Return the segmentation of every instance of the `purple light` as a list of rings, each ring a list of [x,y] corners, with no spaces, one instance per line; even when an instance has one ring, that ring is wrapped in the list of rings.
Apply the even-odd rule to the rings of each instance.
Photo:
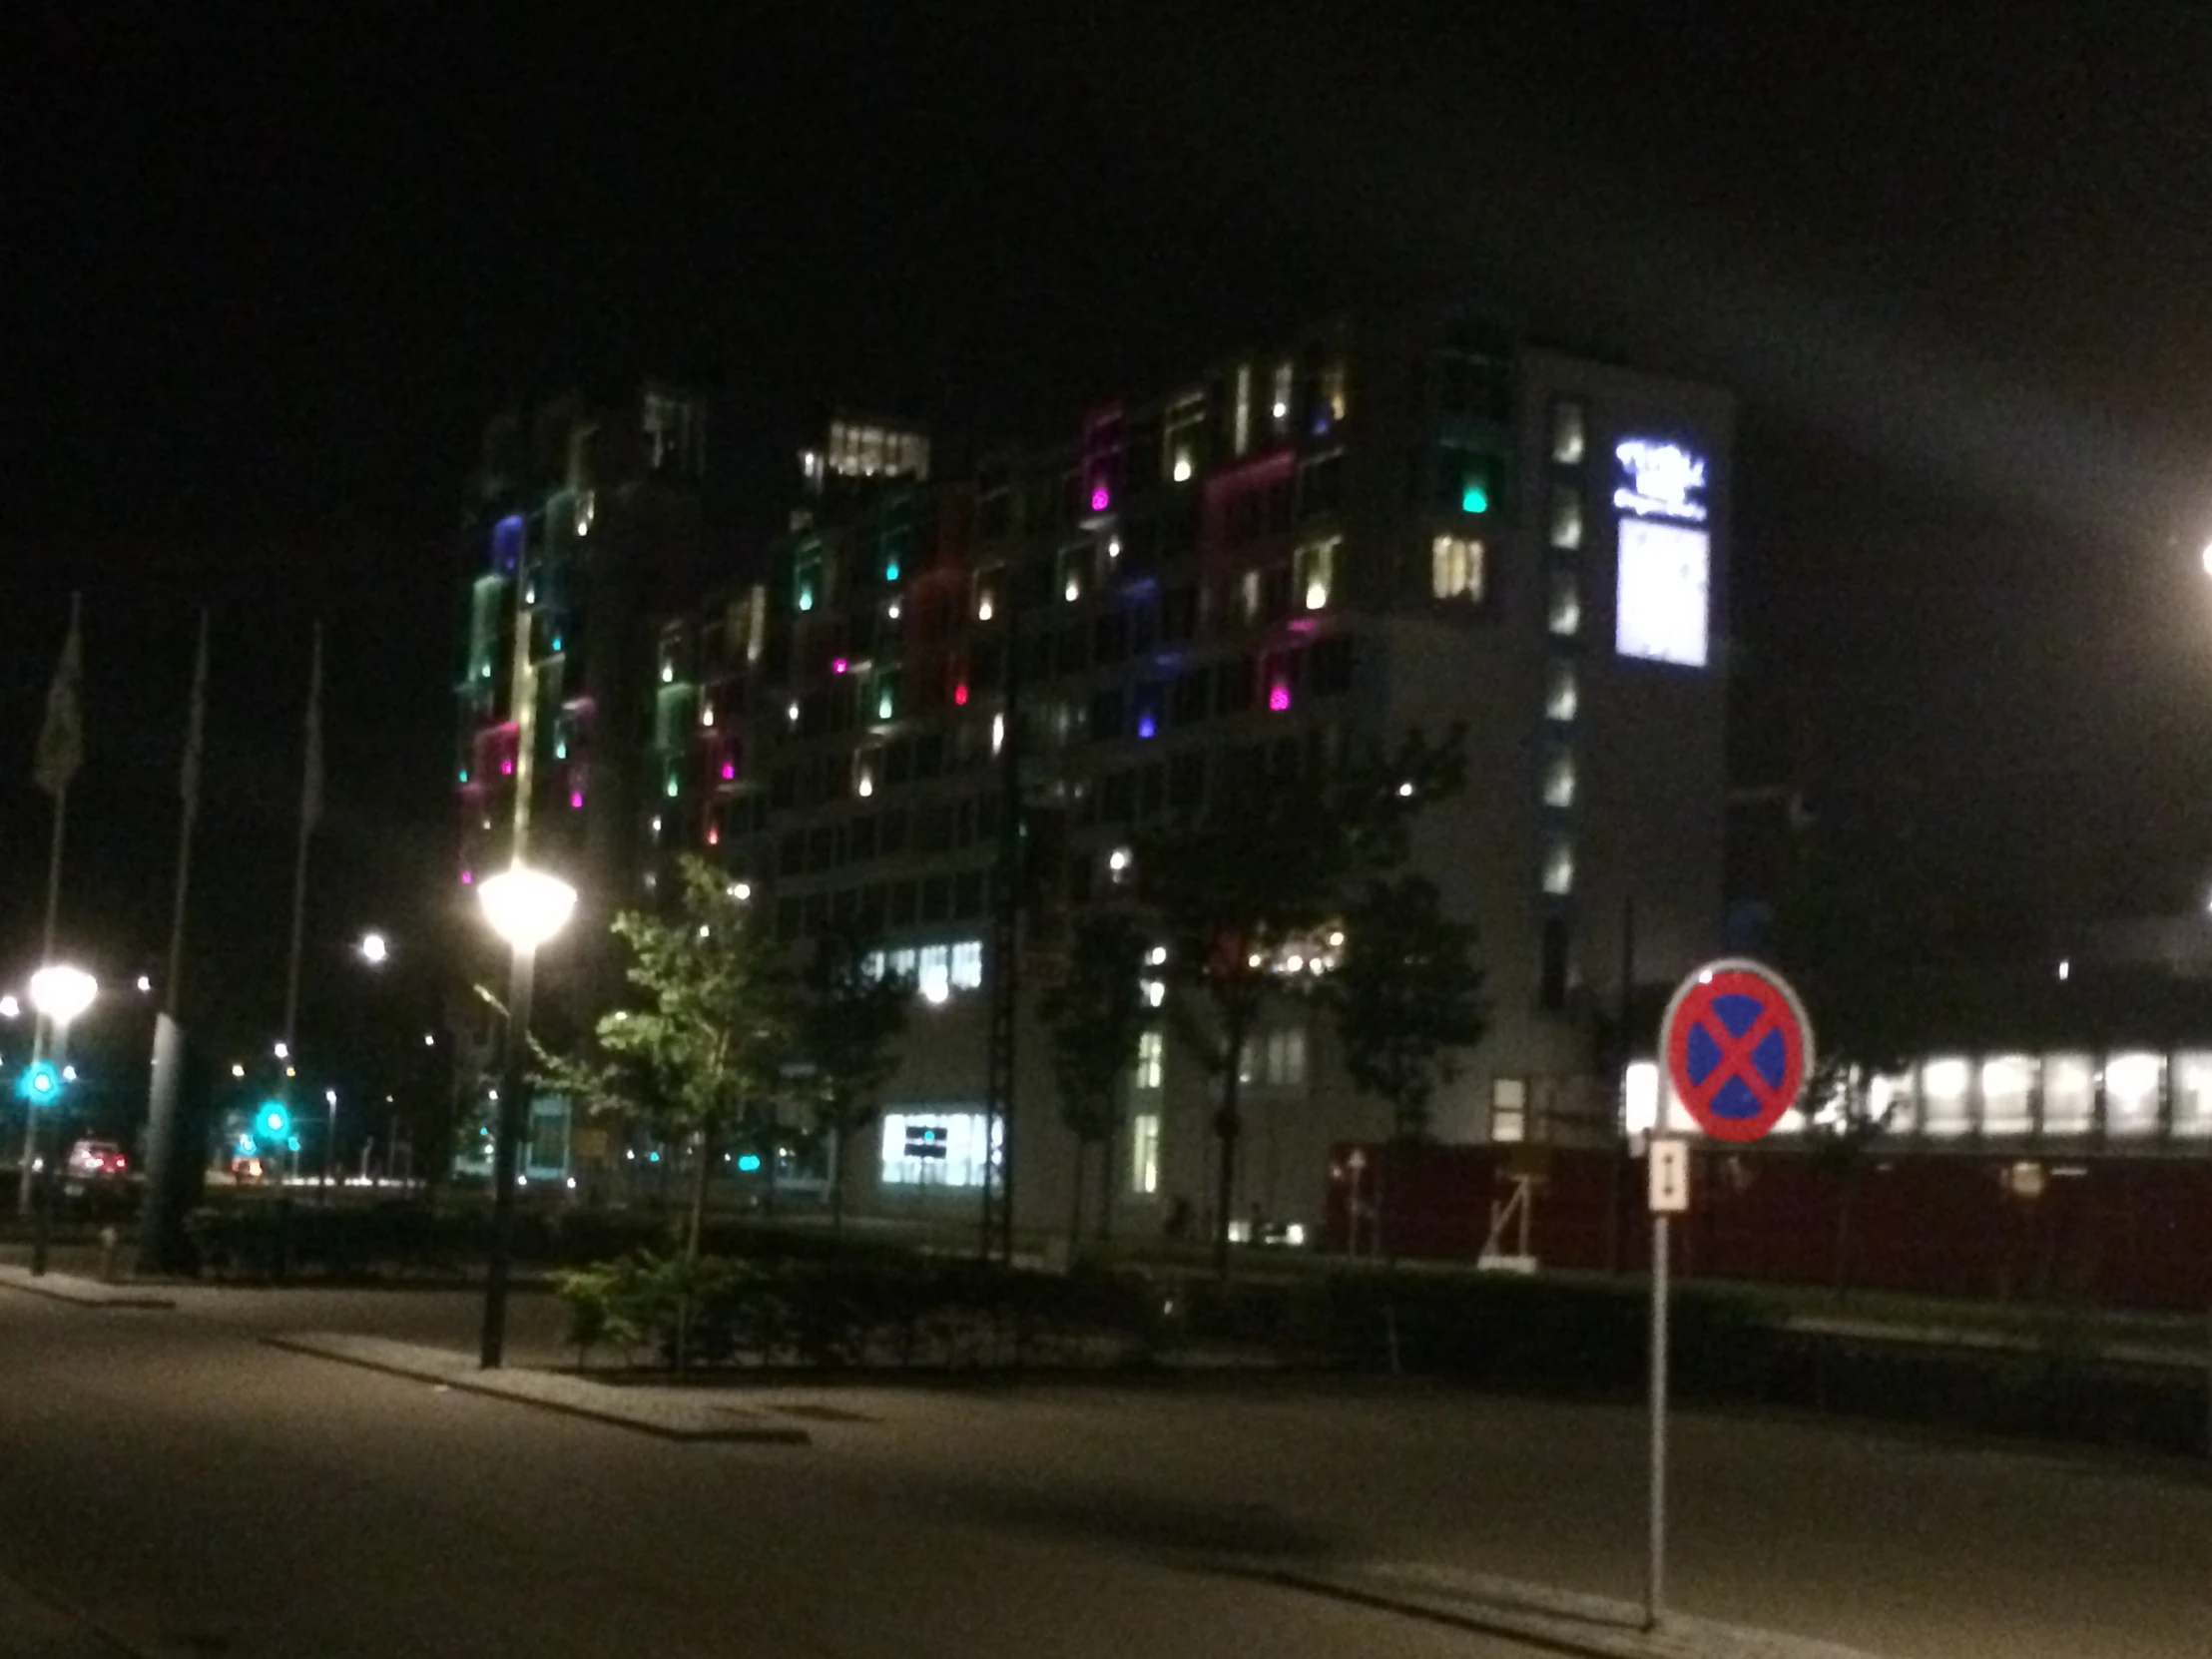
[[[1092,489],[1090,496],[1090,507],[1093,512],[1103,512],[1110,506],[1110,492],[1104,484],[1096,484]]]
[[[1277,684],[1271,688],[1268,703],[1271,712],[1287,712],[1291,706],[1291,693],[1286,685]]]
[[[473,880],[473,875],[471,870],[465,868],[461,871],[460,878],[462,884],[471,884]]]
[[[735,775],[734,764],[725,762],[721,769],[721,776],[724,781],[734,781]]]
[[[831,669],[834,674],[841,675],[847,671],[848,664],[846,658],[840,656],[833,659],[831,663]]]
[[[583,806],[584,799],[581,792],[572,792],[569,800],[569,804],[572,810],[580,810]]]
[[[1142,740],[1152,739],[1156,733],[1156,723],[1155,718],[1150,712],[1140,716],[1137,728],[1137,736]]]
[[[514,764],[512,760],[502,760],[501,771],[503,776],[512,776],[514,769]]]

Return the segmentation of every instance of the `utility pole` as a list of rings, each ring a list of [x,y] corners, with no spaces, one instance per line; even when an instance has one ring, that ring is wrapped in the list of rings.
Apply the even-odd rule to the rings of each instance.
[[[1018,573],[1008,563],[1003,600],[1006,610],[1002,680],[1004,691],[998,731],[1000,790],[999,832],[987,969],[991,979],[986,1061],[986,1112],[981,1254],[987,1261],[995,1251],[1009,1265],[1013,1258],[1014,1198],[1012,1155],[1019,976],[1019,916],[1023,850],[1020,692],[1022,672]]]

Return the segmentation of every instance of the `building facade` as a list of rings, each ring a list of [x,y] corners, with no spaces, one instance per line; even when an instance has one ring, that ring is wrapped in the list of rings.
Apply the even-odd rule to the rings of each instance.
[[[1479,931],[1492,1031],[1435,1103],[1434,1130],[1446,1140],[1609,1138],[1619,1106],[1599,1027],[1624,982],[1665,980],[1704,955],[1720,928],[1724,794],[1722,665],[1732,408],[1722,392],[1536,346],[1472,309],[1340,317],[1211,365],[1168,393],[1092,406],[1055,446],[998,454],[932,478],[926,440],[891,423],[842,421],[801,458],[809,499],[753,581],[727,585],[661,626],[639,683],[650,710],[628,814],[645,855],[627,877],[647,891],[680,851],[715,856],[794,946],[834,925],[878,938],[885,965],[915,975],[920,997],[878,1127],[848,1157],[857,1202],[887,1210],[972,1206],[991,1154],[989,1101],[1004,1094],[1017,1219],[1040,1228],[1067,1214],[1075,1141],[1059,1120],[1033,994],[1052,977],[1069,915],[1131,879],[1131,842],[1145,826],[1197,812],[1270,769],[1464,726],[1469,787],[1418,819],[1413,863]],[[1386,1133],[1389,1109],[1350,1088],[1323,1016],[1285,995],[1251,1045],[1237,1216],[1314,1228],[1324,1215],[1330,1147]],[[1135,1065],[1110,1180],[1120,1225],[1207,1225],[1215,1080],[1177,1043],[1165,1005]],[[990,994],[1009,956],[992,925],[1020,869],[1011,1077]],[[595,791],[609,740],[602,721],[588,753]]]

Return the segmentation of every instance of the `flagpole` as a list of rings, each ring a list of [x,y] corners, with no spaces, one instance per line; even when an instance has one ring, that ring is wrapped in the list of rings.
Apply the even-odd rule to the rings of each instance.
[[[57,933],[69,783],[82,763],[82,727],[77,695],[81,666],[81,593],[72,592],[69,631],[49,691],[45,720],[40,736],[34,772],[35,782],[54,799],[47,895],[40,965],[51,965]],[[38,1158],[37,1110],[27,1107],[18,1194],[18,1215],[30,1216],[35,1193],[33,1171]],[[46,1059],[49,1033],[42,1014],[34,1022],[34,1063]]]
[[[320,812],[321,770],[319,705],[322,669],[322,633],[319,621],[314,626],[306,725],[306,750],[294,874],[290,937],[282,1033],[288,1051],[294,1044],[302,952],[304,907],[309,840]]]
[[[165,1010],[173,1021],[180,1016],[183,951],[194,832],[199,805],[199,781],[204,735],[209,649],[209,614],[204,608],[200,614],[192,694],[184,756],[180,774],[181,818],[177,872],[165,989]]]

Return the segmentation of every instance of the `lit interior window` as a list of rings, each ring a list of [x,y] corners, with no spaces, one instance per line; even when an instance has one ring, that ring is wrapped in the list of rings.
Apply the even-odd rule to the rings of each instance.
[[[1251,411],[1253,388],[1252,369],[1250,363],[1239,363],[1235,369],[1231,437],[1233,454],[1242,455],[1249,449],[1251,440]]]
[[[982,985],[982,944],[980,940],[962,940],[951,944],[948,975],[950,986],[954,989],[976,989]]]
[[[1151,1195],[1158,1192],[1161,1115],[1157,1112],[1131,1114],[1131,1190],[1138,1195]]]
[[[1294,368],[1289,359],[1276,364],[1273,379],[1272,418],[1278,432],[1287,427],[1290,418]]]
[[[1694,667],[1706,666],[1709,649],[1708,631],[1710,542],[1705,530],[1626,517],[1619,520],[1617,546],[1618,582],[1615,649],[1622,656]]]
[[[917,979],[919,993],[925,1001],[939,1005],[948,999],[951,987],[950,945],[939,944],[920,948],[917,954]]]
[[[1547,763],[1544,776],[1542,796],[1545,807],[1560,810],[1570,809],[1574,804],[1576,789],[1576,775],[1574,759],[1569,753],[1553,754]]]
[[[1550,578],[1547,623],[1550,634],[1561,637],[1571,637],[1580,632],[1581,604],[1579,583],[1573,572],[1555,571]]]
[[[1547,849],[1542,872],[1542,889],[1549,896],[1565,896],[1573,890],[1575,872],[1574,852],[1571,841],[1564,837],[1555,837]]]
[[[1587,445],[1585,408],[1579,401],[1561,400],[1553,406],[1551,453],[1552,462],[1562,465],[1578,465],[1583,461]]]
[[[1190,452],[1186,449],[1177,451],[1174,457],[1171,469],[1171,477],[1174,482],[1180,483],[1189,481],[1193,474],[1194,466]]]
[[[1966,1133],[1971,1127],[1969,1097],[1971,1074],[1967,1060],[1953,1057],[1928,1060],[1922,1070],[1922,1090],[1925,1133],[1936,1136],[1954,1136]]]
[[[1163,1087],[1165,1043],[1164,1033],[1158,1030],[1148,1030],[1141,1033],[1133,1076],[1133,1086],[1140,1091],[1158,1091]]]
[[[1574,664],[1563,661],[1554,661],[1548,665],[1545,707],[1545,718],[1559,722],[1571,722],[1576,718],[1578,710],[1578,685]]]
[[[1335,558],[1338,542],[1333,539],[1327,542],[1307,545],[1298,549],[1295,556],[1294,583],[1303,600],[1304,609],[1318,611],[1328,607],[1333,587]]]
[[[1562,487],[1553,489],[1551,508],[1550,543],[1554,549],[1578,550],[1583,544],[1583,515],[1581,498],[1576,491]]]
[[[1465,599],[1477,602],[1483,597],[1486,573],[1483,542],[1468,538],[1440,535],[1432,540],[1432,592],[1437,599]]]
[[[990,1162],[991,1119],[983,1110],[910,1107],[884,1114],[881,1123],[879,1178],[883,1186],[938,1187],[970,1189],[983,1185]]]
[[[2164,1056],[2154,1052],[2114,1054],[2107,1059],[2104,1076],[2105,1124],[2107,1132],[2116,1136],[2144,1135],[2156,1130],[2165,1070]]]

